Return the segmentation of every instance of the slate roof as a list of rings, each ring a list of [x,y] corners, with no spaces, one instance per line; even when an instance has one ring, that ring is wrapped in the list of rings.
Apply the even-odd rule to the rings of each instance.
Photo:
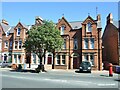
[[[4,32],[6,32],[10,30],[12,28],[10,26],[3,23],[0,23],[2,27]]]
[[[72,29],[80,29],[82,27],[82,23],[81,25],[82,21],[74,21],[72,22],[67,22],[71,25]]]

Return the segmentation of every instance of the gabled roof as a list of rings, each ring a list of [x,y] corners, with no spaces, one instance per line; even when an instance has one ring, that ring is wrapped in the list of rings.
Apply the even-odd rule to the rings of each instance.
[[[6,32],[10,30],[12,28],[10,26],[3,23],[0,23],[2,27],[4,32]]]
[[[71,24],[72,29],[80,29],[82,26],[82,21],[76,21],[72,22],[69,22],[70,26]]]
[[[88,19],[89,19],[94,22],[96,21],[90,16],[88,16],[83,22],[83,23]]]

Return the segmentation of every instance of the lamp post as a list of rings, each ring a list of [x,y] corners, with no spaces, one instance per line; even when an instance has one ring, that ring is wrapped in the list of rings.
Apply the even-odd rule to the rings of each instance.
[[[68,62],[69,66],[69,70],[70,68],[70,57],[71,59],[70,52],[70,37],[71,36],[67,35],[68,36],[69,44],[69,60]]]

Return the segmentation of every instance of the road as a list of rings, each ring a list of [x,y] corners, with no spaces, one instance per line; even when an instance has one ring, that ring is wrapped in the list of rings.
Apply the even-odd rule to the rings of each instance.
[[[118,75],[116,74],[115,73],[113,77],[108,77],[108,74],[106,73],[77,73],[73,72],[57,71],[49,71],[45,73],[37,73],[21,72],[13,72],[6,70],[1,72],[3,73],[1,74],[2,78],[2,88],[118,88],[119,85],[117,79],[118,81]]]

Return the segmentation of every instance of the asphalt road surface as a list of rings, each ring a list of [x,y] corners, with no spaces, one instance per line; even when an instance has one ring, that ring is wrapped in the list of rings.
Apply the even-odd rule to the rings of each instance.
[[[6,70],[7,71],[2,71],[2,74],[0,75],[2,78],[2,88],[118,88],[119,86],[118,75],[116,74],[112,77],[108,77],[108,74],[104,73],[77,73],[73,72],[57,71],[49,71],[45,73],[37,73],[21,72],[13,72]]]

